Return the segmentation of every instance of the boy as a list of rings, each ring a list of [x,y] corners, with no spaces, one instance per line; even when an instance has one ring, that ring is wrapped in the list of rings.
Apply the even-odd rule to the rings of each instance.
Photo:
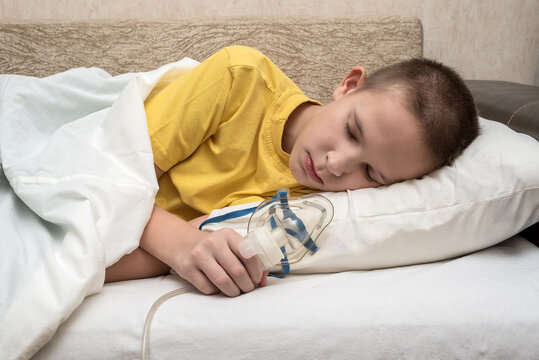
[[[426,60],[411,60],[382,69],[367,79],[365,69],[355,66],[336,88],[333,103],[322,105],[308,98],[267,58],[256,50],[244,47],[224,48],[178,79],[145,103],[157,177],[160,186],[153,212],[140,241],[140,247],[107,269],[106,281],[155,276],[169,271],[170,267],[205,294],[220,292],[232,297],[265,285],[266,278],[256,257],[245,259],[239,254],[238,245],[244,239],[229,228],[207,234],[197,229],[198,220],[189,221],[220,207],[259,200],[273,196],[277,189],[286,187],[296,196],[319,190],[334,191],[382,186],[422,176],[452,161],[478,134],[477,116],[472,96],[458,75],[441,64]]]

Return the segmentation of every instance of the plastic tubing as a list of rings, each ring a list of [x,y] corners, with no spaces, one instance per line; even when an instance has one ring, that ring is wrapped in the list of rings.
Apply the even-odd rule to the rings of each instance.
[[[187,286],[171,291],[159,297],[152,305],[146,317],[145,321],[142,335],[141,352],[141,356],[142,360],[148,360],[149,340],[149,336],[151,324],[155,313],[162,304],[166,301],[171,298],[191,291],[194,289],[191,285],[187,285]]]

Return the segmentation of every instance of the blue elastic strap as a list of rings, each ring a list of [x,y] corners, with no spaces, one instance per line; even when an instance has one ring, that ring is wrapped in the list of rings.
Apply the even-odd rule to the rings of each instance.
[[[287,275],[289,273],[290,269],[289,263],[286,255],[286,251],[285,246],[282,246],[281,249],[282,252],[284,257],[281,260],[281,264],[283,271],[283,277]]]
[[[288,232],[288,228],[286,229],[289,234],[297,238],[300,243],[305,247],[313,254],[318,248],[317,246],[307,232],[306,228],[302,220],[298,218],[295,214],[289,207],[287,192],[282,190],[278,192],[279,198],[284,217],[285,219],[289,218],[295,225],[299,232],[293,235],[292,232]],[[302,239],[306,238],[308,239],[302,242]]]
[[[305,247],[312,253],[314,253],[318,248],[317,246],[307,232],[306,228],[302,220],[297,217],[293,212],[290,212],[290,217],[292,221],[293,221],[299,232],[292,236],[296,237],[301,243],[301,239],[303,239],[308,238],[301,244]]]
[[[209,218],[202,222],[199,227],[199,231],[200,229],[201,231],[203,226],[210,223],[214,223],[228,220],[246,215],[251,213],[257,208],[255,207],[250,207],[252,208],[248,208],[234,211],[218,216],[211,218]]]
[[[311,238],[310,236],[309,239],[302,244],[305,247],[310,251],[314,253],[317,250],[317,246]],[[298,233],[291,229],[287,228],[286,230],[285,228],[286,233],[287,233],[292,236],[299,239],[300,235]]]
[[[207,224],[220,222],[236,218],[252,213],[257,207],[257,206],[249,208],[234,211],[218,216],[212,218],[208,218],[199,225],[199,230],[202,230],[202,227]],[[262,205],[261,208],[270,205],[275,201],[268,201],[267,203]],[[274,195],[271,200],[276,200],[279,194]]]

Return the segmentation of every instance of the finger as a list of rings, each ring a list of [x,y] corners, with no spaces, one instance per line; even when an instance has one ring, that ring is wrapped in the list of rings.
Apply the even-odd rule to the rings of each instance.
[[[260,279],[262,275],[262,267],[257,257],[250,259],[246,259],[242,257],[239,251],[239,244],[244,241],[243,237],[235,231],[231,229],[226,228],[220,230],[220,234],[226,239],[226,245],[224,249],[215,255],[217,260],[226,271],[240,289],[244,292],[249,292],[253,290]]]
[[[244,292],[248,292],[252,291],[255,287],[255,283],[252,279],[248,270],[233,251],[229,248],[228,248],[216,256],[216,259],[229,276],[239,288]]]
[[[263,268],[261,262],[257,256],[247,259],[243,259],[244,265],[248,272],[253,283],[257,284],[262,280],[263,276]]]
[[[251,280],[254,284],[258,284],[262,278],[263,270],[262,263],[258,257],[259,256],[253,256],[249,258],[244,258],[240,253],[239,249],[239,245],[243,239],[242,237],[241,241],[234,241],[230,246],[235,255],[239,258],[247,270],[248,273],[251,278]]]
[[[267,284],[267,277],[269,273],[269,271],[264,271],[261,279],[259,283],[258,284],[259,287],[265,287]]]
[[[199,267],[208,279],[222,292],[226,295],[232,297],[238,296],[241,292],[240,288],[236,283],[229,275],[229,274],[226,270],[221,263],[220,263],[215,259],[211,259],[203,263],[199,264]]]
[[[261,262],[258,256],[253,256],[249,258],[246,258],[242,256],[239,250],[239,244],[245,239],[242,237],[235,237],[230,239],[230,247],[233,252],[237,258],[241,260],[250,277],[253,284],[257,284],[261,281],[263,273],[263,267]]]
[[[220,291],[207,277],[203,272],[197,270],[192,272],[187,276],[181,276],[186,280],[195,286],[202,293],[207,295],[219,293]]]

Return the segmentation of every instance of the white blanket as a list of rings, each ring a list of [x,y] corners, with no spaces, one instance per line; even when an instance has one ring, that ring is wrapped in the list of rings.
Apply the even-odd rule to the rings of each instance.
[[[0,359],[29,358],[52,337],[57,328],[88,295],[99,292],[103,285],[105,268],[136,247],[151,212],[157,187],[143,101],[179,74],[197,65],[194,60],[184,59],[151,72],[113,77],[99,69],[75,69],[43,79],[13,75],[0,75],[0,241]]]

